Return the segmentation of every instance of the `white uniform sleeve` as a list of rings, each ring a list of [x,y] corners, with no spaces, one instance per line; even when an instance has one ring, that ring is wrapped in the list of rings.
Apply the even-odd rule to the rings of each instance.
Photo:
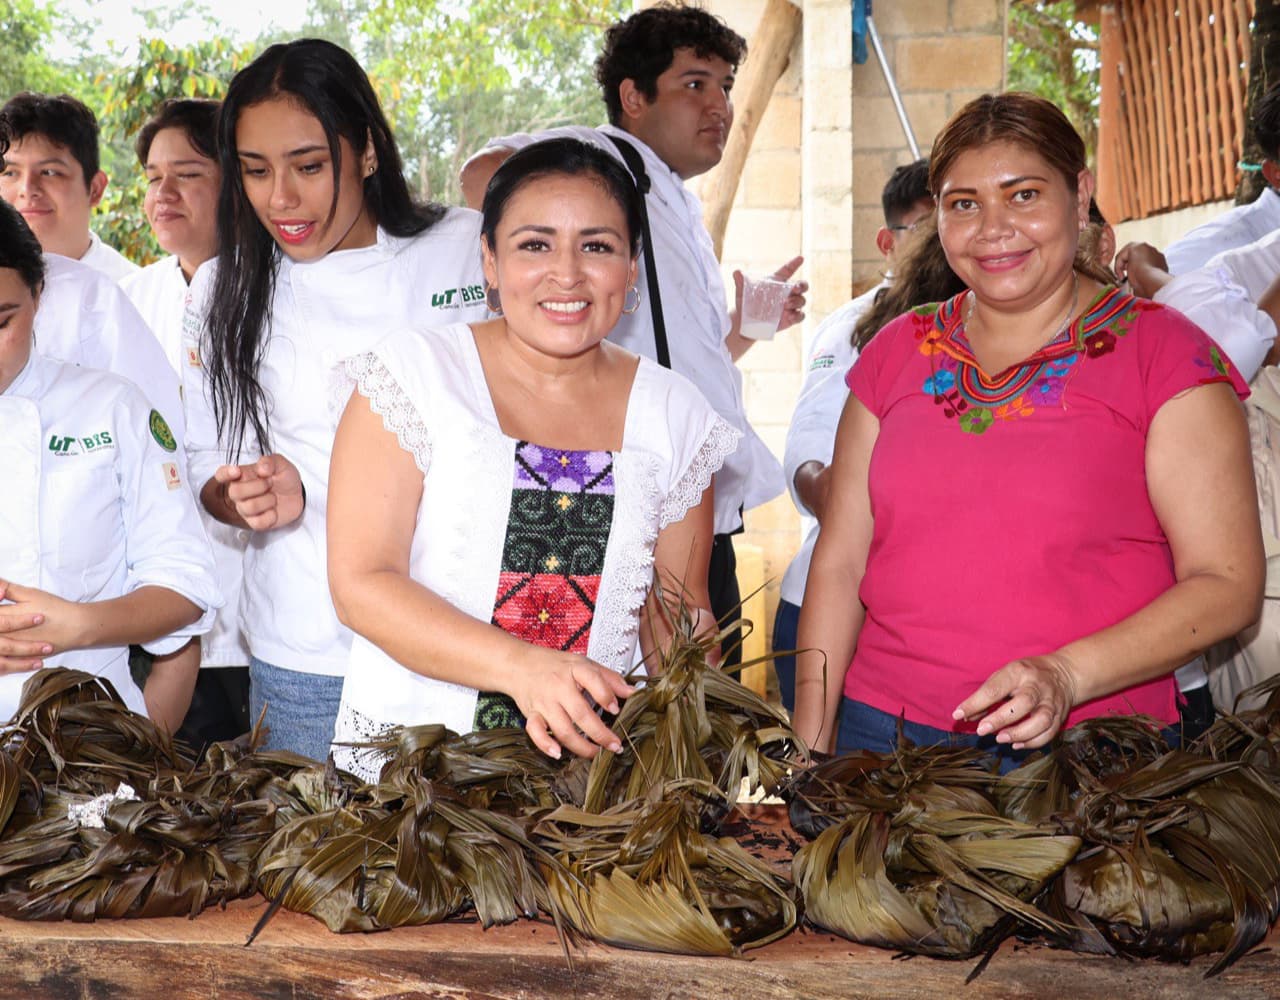
[[[669,433],[668,445],[670,460],[666,470],[666,494],[659,510],[659,529],[679,521],[701,501],[715,474],[738,446],[743,434],[720,417],[693,383],[677,373],[659,368],[659,376],[665,380],[665,423]]]
[[[816,331],[805,377],[785,442],[783,465],[788,489],[797,509],[803,513],[812,514],[798,496],[794,480],[797,469],[807,461],[818,461],[827,466],[832,460],[836,430],[848,393],[844,378],[856,355],[851,343],[852,331],[865,309],[853,310],[846,307],[828,317]]]
[[[82,304],[81,343],[82,353],[79,359],[63,359],[114,373],[128,379],[141,389],[151,403],[164,417],[180,440],[184,431],[184,416],[179,391],[179,382],[159,342],[140,313],[117,284],[104,277],[87,289]]]
[[[1224,351],[1246,381],[1251,380],[1260,368],[1277,335],[1275,324],[1267,314],[1259,310],[1244,288],[1234,282],[1225,268],[1210,266],[1176,276],[1155,294],[1154,301],[1175,309],[1202,328]]]
[[[163,424],[157,425],[149,403],[129,386],[117,424],[126,557],[128,568],[127,593],[147,585],[165,587],[189,599],[204,612],[198,621],[174,634],[145,645],[158,656],[175,651],[191,637],[207,632],[213,623],[214,611],[222,605],[212,551],[185,473],[185,463],[181,442],[165,436]]]

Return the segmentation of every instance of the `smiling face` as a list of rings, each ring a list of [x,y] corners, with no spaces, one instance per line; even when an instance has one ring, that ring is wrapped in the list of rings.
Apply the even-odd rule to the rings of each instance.
[[[0,174],[0,196],[20,212],[46,252],[51,252],[78,259],[90,248],[89,222],[92,209],[100,200],[107,183],[107,176],[100,171],[86,183],[83,169],[67,147],[35,132],[14,142],[4,157],[4,169]]]
[[[144,211],[159,244],[168,253],[176,255],[185,274],[189,279],[199,265],[216,253],[216,207],[221,173],[216,163],[196,150],[182,128],[163,128],[155,134],[148,152],[145,168],[147,183]]]
[[[299,262],[318,259],[333,251],[372,245],[376,238],[376,223],[366,205],[362,181],[376,167],[371,150],[357,151],[344,139],[339,139],[340,163],[333,163],[326,134],[319,120],[294,100],[278,97],[245,108],[236,123],[235,136],[243,188],[255,214],[286,255]],[[334,176],[340,177],[338,200],[334,205]]]
[[[481,242],[485,279],[498,290],[508,332],[524,348],[548,358],[570,359],[597,347],[617,323],[628,290],[635,281],[636,265],[630,254],[625,212],[600,182],[590,175],[553,175],[532,179],[510,196],[497,223],[493,247]]]
[[[1036,152],[1018,144],[1001,141],[970,149],[958,155],[942,181],[939,190],[938,226],[942,247],[953,270],[974,292],[979,301],[1009,312],[1030,310],[1051,298],[1070,278],[1080,230],[1086,219],[1093,183],[1089,171],[1081,171],[1073,192],[1062,174]]]
[[[32,348],[32,333],[37,300],[19,272],[12,268],[0,268],[0,394],[5,391],[27,364]]]
[[[651,99],[635,88],[633,81],[625,80],[619,90],[622,106],[622,126],[646,144],[684,180],[699,175],[717,165],[722,157],[734,114],[731,92],[735,79],[735,67],[717,55],[699,56],[690,48],[675,49],[672,65],[656,79],[656,96]]]

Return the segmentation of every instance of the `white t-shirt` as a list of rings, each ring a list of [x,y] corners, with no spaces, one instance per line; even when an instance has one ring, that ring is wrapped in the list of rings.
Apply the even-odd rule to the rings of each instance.
[[[130,261],[112,247],[104,243],[97,234],[90,231],[90,247],[80,258],[81,262],[104,274],[111,279],[118,282],[140,270],[138,265]]]
[[[729,533],[741,526],[740,511],[754,508],[778,496],[785,488],[780,464],[751,427],[745,412],[741,374],[723,342],[730,328],[726,292],[710,236],[702,220],[702,204],[672,169],[642,141],[609,124],[600,127],[566,126],[534,134],[520,133],[492,139],[481,153],[499,148],[518,149],[541,140],[569,137],[592,143],[622,162],[610,135],[625,139],[641,154],[652,187],[646,200],[672,368],[692,381],[718,413],[743,435],[737,451],[726,460],[715,480],[715,531]],[[641,255],[637,280],[642,302],[634,314],[621,316],[609,339],[637,355],[657,359],[645,264]]]
[[[1179,275],[1203,266],[1219,253],[1253,243],[1280,228],[1280,194],[1268,187],[1254,202],[1229,209],[1208,222],[1193,229],[1166,249],[1165,254],[1170,273]]]
[[[306,264],[280,259],[259,380],[272,406],[269,416],[271,447],[297,465],[308,496],[303,516],[283,529],[251,533],[246,551],[240,611],[242,628],[252,655],[275,666],[300,672],[341,676],[346,667],[352,633],[338,622],[327,584],[325,523],[329,461],[336,424],[331,408],[336,366],[348,356],[368,350],[390,331],[412,324],[442,326],[456,320],[481,320],[486,316],[479,248],[479,214],[466,209],[452,209],[440,222],[416,237],[396,238],[379,229],[375,245],[336,252]],[[183,378],[188,417],[187,439],[192,480],[198,490],[227,459],[233,443],[219,438],[201,361],[204,308],[217,260],[202,265],[192,281],[191,306],[184,321]],[[259,456],[256,441],[244,442],[238,462],[247,464]]]
[[[27,366],[0,397],[0,467],[5,468],[5,487],[0,492],[0,577],[48,591],[70,601],[87,602],[116,598],[151,584],[182,594],[206,612],[197,623],[146,646],[157,655],[176,651],[191,637],[206,632],[221,601],[215,578],[213,559],[185,473],[182,446],[139,390],[113,374],[58,362],[33,354]],[[74,651],[45,657],[45,665],[77,668],[110,679],[131,709],[146,714],[141,694],[130,678],[127,646]],[[0,718],[8,718],[18,706],[22,684],[30,674],[0,674]]]
[[[410,576],[467,614],[486,623],[494,617],[516,481],[531,485],[549,469],[574,468],[566,454],[515,440],[502,434],[470,326],[462,325],[393,335],[369,353],[352,358],[344,369],[424,474],[423,494],[410,556]],[[594,491],[612,496],[612,508],[586,649],[588,658],[620,673],[630,669],[637,641],[640,609],[653,579],[653,552],[660,531],[696,505],[740,435],[714,412],[690,381],[642,358],[628,400],[621,450],[610,453],[611,464],[546,481],[567,509]],[[472,731],[478,691],[429,678],[406,669],[359,634],[352,645],[335,736],[339,742],[372,736],[395,724],[440,723],[459,733]],[[522,550],[539,548],[532,536],[520,535]],[[578,537],[574,560],[594,543]],[[360,766],[348,750],[340,763],[346,767]],[[564,612],[577,625],[577,603]]]

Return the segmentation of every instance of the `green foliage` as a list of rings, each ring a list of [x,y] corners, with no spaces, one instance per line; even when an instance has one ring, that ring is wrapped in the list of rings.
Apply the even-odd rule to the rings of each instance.
[[[292,37],[324,37],[352,51],[368,71],[398,138],[410,183],[422,198],[459,204],[458,171],[466,157],[493,136],[572,122],[597,125],[605,117],[592,72],[604,28],[631,10],[622,0],[310,0],[306,22],[296,35],[264,34],[250,41],[231,38],[212,12],[200,4],[149,4],[143,15],[147,33],[131,54],[105,53],[97,42],[98,21],[71,19],[43,0],[0,0],[0,84],[4,97],[20,89],[69,92],[86,101],[101,123],[103,167],[112,179],[93,225],[103,239],[140,264],[160,255],[141,210],[146,185],[132,148],[137,131],[163,100],[170,97],[220,97],[234,72],[269,44]],[[205,40],[179,48],[165,39],[180,19],[203,19]],[[69,40],[80,54],[70,65],[57,65],[47,54],[47,42],[56,35]]]
[[[114,72],[95,74],[96,106],[103,138],[103,165],[113,180],[98,210],[97,230],[104,240],[135,262],[146,263],[161,256],[141,208],[146,184],[132,147],[136,134],[164,100],[177,97],[221,98],[231,75],[252,56],[252,47],[238,48],[225,39],[217,38],[177,49],[158,37],[139,41],[137,62]]]
[[[1096,29],[1075,19],[1075,0],[1059,0],[1051,3],[1016,1],[1009,7],[1008,88],[1037,94],[1053,102],[1063,110],[1084,139],[1088,156],[1092,160],[1096,148],[1099,95],[1099,44]]]

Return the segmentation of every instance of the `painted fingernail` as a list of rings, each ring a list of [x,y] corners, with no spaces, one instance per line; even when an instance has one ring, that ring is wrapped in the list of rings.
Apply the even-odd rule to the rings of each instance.
[[[996,736],[996,741],[999,743],[1011,743],[1011,737],[1004,733],[1001,733]]]
[[[953,720],[959,721],[964,719],[964,712],[958,708],[953,711],[952,716]]]
[[[548,752],[548,755],[557,760],[561,759],[562,753],[561,748],[557,745],[553,745]]]
[[[33,617],[33,624],[37,625],[44,624],[45,618],[42,614],[38,614]]]
[[[616,714],[620,711],[620,707],[617,701],[615,700],[608,706],[607,710],[612,714]]]
[[[622,749],[620,742],[615,741],[607,746],[607,749],[611,752],[615,754],[619,754]]]
[[[987,735],[991,732],[993,727],[989,723],[983,722],[978,725],[976,730],[977,734],[983,736]]]
[[[52,645],[47,644],[42,647],[42,654],[47,655],[51,654],[53,651]]]

